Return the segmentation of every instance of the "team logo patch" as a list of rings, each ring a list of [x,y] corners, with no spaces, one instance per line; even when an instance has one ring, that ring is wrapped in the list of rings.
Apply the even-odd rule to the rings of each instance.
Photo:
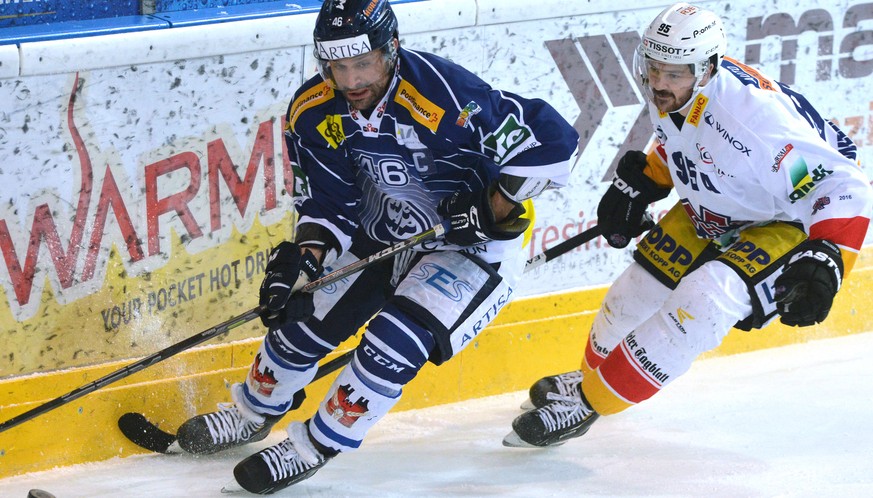
[[[266,396],[271,396],[277,384],[277,381],[272,370],[265,366],[262,373],[260,369],[260,366],[262,358],[260,353],[258,353],[252,366],[249,378],[250,378],[249,387],[253,389],[259,394]]]
[[[466,127],[469,123],[470,118],[477,114],[481,111],[481,107],[473,101],[471,101],[463,108],[458,117],[455,124],[461,127]]]
[[[816,200],[813,206],[813,210],[812,215],[816,214],[818,211],[823,210],[826,206],[830,204],[830,197],[825,196]]]
[[[509,114],[502,124],[494,132],[489,134],[483,139],[482,144],[484,148],[494,151],[495,155],[494,160],[498,165],[504,163],[523,151],[541,145],[535,138],[529,126],[519,123],[515,115]]]
[[[413,203],[391,198],[381,194],[371,194],[375,189],[368,189],[368,194],[381,196],[378,202],[368,207],[367,212],[361,216],[368,235],[374,239],[388,244],[392,244],[399,240],[406,239],[427,229],[434,224],[431,214],[421,207],[417,206]]]
[[[340,115],[326,115],[324,120],[316,127],[318,131],[333,149],[338,149],[340,144],[345,141],[345,133],[342,124],[342,119]]]
[[[326,403],[326,410],[331,417],[346,427],[350,428],[355,422],[368,413],[369,400],[359,396],[353,403],[352,398],[354,391],[350,384],[340,385]]]

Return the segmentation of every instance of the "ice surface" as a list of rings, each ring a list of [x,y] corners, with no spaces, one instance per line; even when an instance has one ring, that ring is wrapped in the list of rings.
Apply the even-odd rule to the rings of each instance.
[[[657,396],[618,415],[601,418],[585,436],[553,449],[516,449],[503,447],[501,443],[527,394],[519,392],[433,408],[392,414],[378,424],[359,451],[335,458],[315,476],[275,495],[280,496],[420,497],[437,496],[524,497],[567,496],[848,497],[873,496],[873,352],[873,332],[703,361]],[[0,480],[0,497],[25,497],[32,487],[52,492],[58,497],[221,497],[220,488],[232,478],[232,466],[251,452],[278,441],[282,435],[274,434],[264,442],[211,457],[144,455],[29,474]]]

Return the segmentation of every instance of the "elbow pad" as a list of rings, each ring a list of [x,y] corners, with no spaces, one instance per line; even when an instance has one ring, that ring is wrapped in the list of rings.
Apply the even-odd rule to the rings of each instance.
[[[528,178],[515,176],[506,174],[500,174],[498,181],[498,187],[503,195],[508,199],[517,203],[535,197],[544,191],[551,183],[550,179],[532,177]]]

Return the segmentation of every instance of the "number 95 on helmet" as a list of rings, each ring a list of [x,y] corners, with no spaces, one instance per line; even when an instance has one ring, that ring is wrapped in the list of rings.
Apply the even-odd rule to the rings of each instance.
[[[644,31],[641,42],[636,51],[634,59],[634,72],[647,97],[652,101],[652,90],[649,76],[653,66],[659,67],[680,65],[686,65],[690,70],[689,81],[693,81],[692,93],[686,104],[693,100],[707,75],[714,75],[725,55],[727,44],[724,28],[721,20],[714,12],[684,3],[677,3],[666,8],[659,13]],[[713,69],[709,72],[710,64]]]

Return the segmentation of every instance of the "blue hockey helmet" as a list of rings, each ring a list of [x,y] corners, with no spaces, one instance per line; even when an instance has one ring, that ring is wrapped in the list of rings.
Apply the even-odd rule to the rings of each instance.
[[[398,25],[396,16],[387,0],[325,0],[319,13],[314,31],[315,55],[320,62],[356,56],[385,47],[398,35]]]

